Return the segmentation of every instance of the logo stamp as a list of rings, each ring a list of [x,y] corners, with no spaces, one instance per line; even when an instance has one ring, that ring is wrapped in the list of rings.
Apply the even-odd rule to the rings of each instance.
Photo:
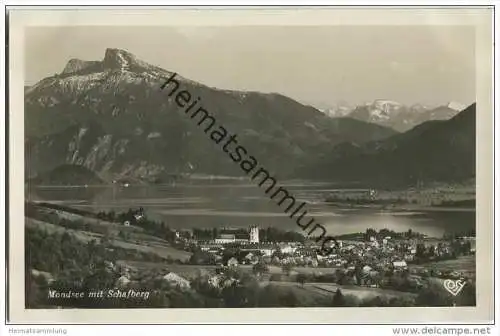
[[[454,296],[457,296],[461,291],[465,285],[466,284],[465,281],[461,280],[454,280],[446,279],[443,284],[445,289]]]

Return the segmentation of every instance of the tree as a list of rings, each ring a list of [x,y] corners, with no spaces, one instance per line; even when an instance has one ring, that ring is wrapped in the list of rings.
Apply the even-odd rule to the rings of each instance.
[[[213,254],[206,252],[202,251],[198,249],[198,250],[194,251],[189,260],[190,265],[191,264],[200,265],[208,265],[215,264],[215,257]]]
[[[370,237],[375,237],[377,236],[377,232],[374,229],[370,228],[366,230],[365,235],[365,241],[369,241],[370,239]]]
[[[300,273],[297,275],[297,279],[296,279],[298,283],[300,283],[303,287],[307,279],[306,275],[302,273]]]
[[[101,244],[107,246],[105,245],[109,245],[112,241],[112,235],[110,231],[107,231],[101,238]]]
[[[430,307],[449,306],[453,306],[453,298],[445,291],[441,288],[435,284],[431,284],[430,286],[426,288],[419,292],[419,294],[416,299],[416,305],[419,306]]]
[[[340,289],[341,288],[338,288],[335,293],[332,300],[332,306],[335,307],[340,307],[345,306],[346,302],[345,303],[345,299]]]
[[[269,271],[269,267],[265,264],[261,262],[255,264],[252,269],[254,274],[259,275],[264,274],[262,273],[266,273]]]
[[[425,245],[421,243],[418,243],[416,247],[416,257],[420,259],[424,257],[425,255]]]
[[[289,276],[293,268],[293,266],[291,264],[287,263],[282,265],[282,272],[284,273],[288,276]]]
[[[344,276],[344,274],[342,270],[340,269],[336,269],[334,275],[334,280],[333,282],[341,284],[339,283],[341,283]]]
[[[362,285],[362,265],[359,263],[361,262],[357,262],[355,266],[354,274],[356,278],[356,281],[357,285]]]
[[[431,256],[431,257],[435,255],[435,248],[432,244],[432,246],[430,246],[429,251],[429,256]]]
[[[248,294],[244,287],[235,282],[234,281],[231,285],[223,288],[221,293],[226,307],[233,308],[245,307],[248,302],[248,298],[252,296]]]
[[[466,242],[463,247],[463,253],[467,255],[470,254],[471,250],[471,241],[466,241]]]

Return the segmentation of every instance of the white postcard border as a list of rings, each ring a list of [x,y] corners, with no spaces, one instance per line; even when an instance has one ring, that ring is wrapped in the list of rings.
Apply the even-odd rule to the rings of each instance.
[[[17,323],[239,323],[465,323],[490,323],[493,319],[493,161],[492,46],[492,9],[420,9],[413,7],[402,9],[308,9],[244,10],[235,9],[217,10],[169,10],[130,8],[125,10],[130,14],[120,13],[118,8],[111,10],[98,9],[60,10],[13,10],[9,12],[10,104],[9,118],[10,124],[9,154],[10,190],[9,199],[10,211],[9,226],[10,256],[9,260],[10,312],[11,321]],[[476,29],[476,54],[477,132],[477,262],[477,306],[445,308],[432,307],[420,308],[268,308],[228,309],[92,309],[24,310],[24,187],[24,106],[24,26],[108,25],[218,25],[222,26],[241,25],[361,25],[474,25]]]

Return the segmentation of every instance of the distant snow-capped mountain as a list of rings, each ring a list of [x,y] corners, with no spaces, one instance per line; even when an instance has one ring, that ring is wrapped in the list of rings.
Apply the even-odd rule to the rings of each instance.
[[[319,110],[328,116],[333,117],[344,117],[348,115],[352,112],[353,108],[352,107],[339,105],[334,107],[323,109]]]
[[[455,116],[459,112],[464,109],[464,106],[455,102],[433,108],[428,107],[421,104],[416,104],[408,106],[394,101],[386,100],[376,100],[373,102],[358,106],[351,111],[347,116],[359,120],[393,128],[398,131],[404,132],[424,122],[432,120],[447,120]]]
[[[307,104],[314,107],[326,115],[333,118],[345,117],[350,113],[351,113],[355,107],[345,102],[341,101],[340,102],[332,104],[328,103],[323,103]]]
[[[466,109],[467,107],[468,106],[458,102],[449,102],[447,106],[448,107],[454,110],[458,111],[462,111]]]

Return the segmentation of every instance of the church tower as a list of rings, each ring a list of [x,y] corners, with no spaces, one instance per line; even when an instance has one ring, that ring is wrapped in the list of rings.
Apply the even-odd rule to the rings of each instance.
[[[259,229],[257,226],[254,226],[250,227],[250,233],[249,238],[250,243],[259,243]]]

